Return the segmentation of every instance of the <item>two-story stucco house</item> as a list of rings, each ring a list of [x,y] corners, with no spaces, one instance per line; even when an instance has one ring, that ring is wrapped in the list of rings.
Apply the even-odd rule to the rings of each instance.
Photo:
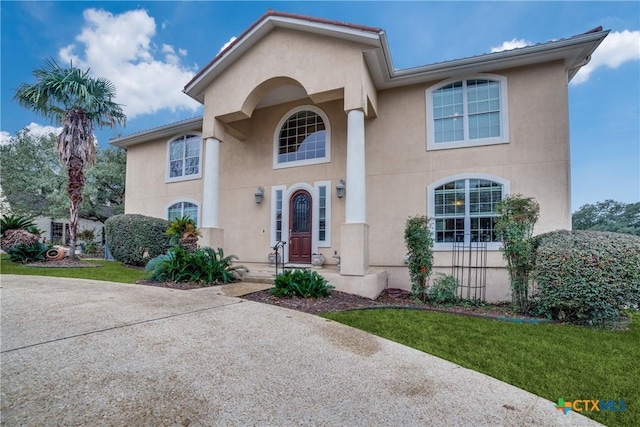
[[[436,266],[445,272],[451,267],[453,242],[487,242],[487,300],[508,299],[508,279],[493,226],[495,203],[511,192],[533,197],[542,205],[537,232],[571,228],[568,84],[608,33],[599,28],[581,35],[517,49],[406,69],[394,69],[384,30],[375,28],[269,11],[187,82],[183,92],[204,105],[203,116],[112,140],[111,144],[128,149],[125,211],[169,219],[187,214],[195,218],[203,233],[201,245],[223,248],[249,267],[265,263],[274,243],[285,240],[284,262],[308,264],[313,253],[323,253],[330,265],[340,259],[339,271],[329,279],[339,289],[375,298],[385,286],[411,288],[405,259],[404,228],[409,216],[426,215],[433,219]]]

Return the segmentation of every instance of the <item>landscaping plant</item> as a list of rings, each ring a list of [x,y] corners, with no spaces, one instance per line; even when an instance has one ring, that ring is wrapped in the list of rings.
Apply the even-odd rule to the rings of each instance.
[[[144,266],[148,260],[165,253],[170,248],[169,239],[165,234],[169,224],[167,220],[136,214],[124,214],[111,217],[105,223],[105,231],[106,243],[113,257],[117,260],[129,265]]]
[[[428,293],[429,300],[437,304],[455,303],[458,299],[457,293],[458,287],[458,281],[454,276],[437,273],[429,290]]]
[[[61,67],[53,60],[47,60],[45,68],[33,70],[36,82],[32,84],[23,83],[17,89],[14,99],[22,106],[57,122],[63,128],[56,140],[56,152],[62,166],[66,169],[68,178],[67,188],[70,204],[70,244],[69,257],[74,259],[77,239],[79,208],[83,198],[83,189],[85,185],[84,171],[87,165],[95,165],[96,151],[93,130],[105,126],[112,127],[126,122],[126,117],[120,105],[114,102],[116,88],[109,80],[102,78],[94,78],[89,75],[89,70],[83,71],[71,65],[67,68]]]
[[[41,243],[36,241],[28,244],[19,244],[14,246],[7,250],[9,256],[9,260],[13,262],[22,264],[46,260],[45,254],[52,246]]]
[[[2,250],[7,251],[14,246],[22,244],[30,244],[39,241],[42,231],[37,228],[33,220],[25,216],[7,215],[0,218],[0,246]]]
[[[169,226],[165,233],[169,238],[169,242],[171,246],[175,246],[179,245],[188,251],[195,251],[198,246],[198,237],[202,235],[198,230],[195,221],[187,216],[173,219],[169,224]]]
[[[504,258],[507,262],[507,268],[509,275],[513,302],[522,313],[526,313],[529,303],[529,293],[531,285],[531,275],[534,265],[534,244],[532,240],[534,227],[539,217],[539,204],[532,198],[526,198],[519,194],[507,196],[495,205],[498,216],[495,223],[495,230],[502,242],[501,250]]]
[[[424,301],[427,295],[427,286],[428,280],[433,268],[433,247],[434,241],[430,225],[430,219],[425,216],[416,216],[408,219],[406,223],[404,237],[409,259],[408,264],[409,271],[412,284],[412,293],[414,297]]]
[[[622,319],[625,309],[640,309],[640,237],[628,234],[582,230],[567,231],[561,230],[534,237],[535,255],[535,269],[533,273],[538,286],[535,298],[537,311],[543,316],[581,325],[607,327]]]
[[[305,298],[320,298],[330,296],[334,287],[329,284],[323,276],[314,271],[302,269],[297,269],[293,270],[288,270],[275,277],[274,284],[274,288],[270,289],[271,294],[277,297],[290,297],[297,296]]]
[[[169,249],[167,253],[153,258],[146,264],[145,271],[150,281],[190,282],[205,285],[211,285],[217,283],[230,283],[238,280],[244,272],[249,271],[243,266],[233,266],[233,260],[238,258],[233,255],[225,256],[222,248],[218,248],[217,252],[211,248],[199,248],[191,252],[179,246]]]

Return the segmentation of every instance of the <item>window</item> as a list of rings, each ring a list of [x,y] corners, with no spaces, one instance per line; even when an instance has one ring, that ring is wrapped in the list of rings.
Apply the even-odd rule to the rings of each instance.
[[[507,193],[509,185],[507,181],[500,178],[482,174],[464,176],[458,176],[443,180],[429,186],[429,204],[428,215],[434,219],[435,237],[435,248],[450,249],[453,242],[480,242],[497,243],[489,247],[495,249],[499,240],[495,233],[494,227],[495,221],[495,206]]]
[[[174,139],[169,142],[168,153],[168,181],[175,181],[189,179],[200,178],[201,174],[201,158],[200,154],[201,150],[201,136],[193,134],[188,134]]]
[[[274,143],[274,168],[289,167],[330,162],[330,132],[327,118],[323,111],[313,106],[304,106],[289,111],[278,125]]]
[[[167,208],[167,217],[168,221],[186,216],[192,219],[196,223],[196,227],[199,223],[198,219],[198,211],[199,209],[197,204],[184,201],[186,202],[178,202],[173,204]]]
[[[427,149],[432,150],[480,145],[496,144],[509,142],[508,129],[507,89],[506,78],[499,76],[493,76],[482,75],[477,78],[445,82],[437,85],[427,90]]]

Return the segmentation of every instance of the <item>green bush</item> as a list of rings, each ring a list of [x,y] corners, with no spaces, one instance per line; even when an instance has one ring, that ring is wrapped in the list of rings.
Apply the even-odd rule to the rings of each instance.
[[[443,304],[456,302],[458,299],[457,293],[458,287],[458,281],[454,276],[437,273],[428,292],[428,296],[430,300],[438,304]]]
[[[561,230],[534,237],[535,255],[534,277],[538,288],[535,298],[536,306],[539,313],[547,317],[581,325],[602,326],[621,320],[624,309],[631,308],[638,309],[640,302],[640,237],[626,234],[592,231],[571,231]]]
[[[45,261],[46,257],[45,258],[46,253],[52,246],[37,242],[26,244],[19,244],[14,246],[7,251],[10,261],[23,264],[39,261]]]
[[[496,204],[495,208],[498,215],[495,222],[495,232],[500,237],[502,244],[501,250],[503,257],[507,262],[507,268],[509,275],[512,294],[512,301],[524,315],[529,308],[529,295],[532,282],[531,275],[534,264],[534,243],[532,239],[534,227],[539,217],[539,205],[535,199],[525,197],[519,194],[507,196]]]
[[[129,265],[142,266],[150,259],[165,253],[170,248],[169,239],[165,234],[169,224],[166,220],[135,214],[125,214],[114,216],[105,221],[105,231],[106,243],[111,253],[115,259]]]
[[[199,248],[194,251],[188,251],[178,245],[170,249],[166,254],[160,255],[150,260],[145,267],[145,271],[148,275],[148,279],[152,281],[190,282],[208,285],[216,283],[229,283],[238,280],[243,272],[249,271],[244,267],[232,265],[233,260],[238,258],[233,255],[225,256],[221,247],[217,252],[211,248]]]
[[[290,297],[297,296],[305,298],[317,298],[330,296],[334,287],[328,284],[325,278],[315,271],[299,269],[288,270],[277,276],[274,281],[274,288],[271,289],[271,294],[278,297]]]
[[[408,219],[405,228],[404,237],[409,259],[408,265],[412,286],[412,293],[414,298],[424,300],[427,295],[427,288],[428,280],[433,268],[433,247],[434,241],[432,232],[430,226],[430,219],[425,216],[416,216]]]
[[[11,215],[6,215],[0,218],[0,234],[4,234],[8,230],[15,229],[19,229],[26,230],[34,234],[41,234],[40,230],[38,230],[33,219],[27,217],[10,214]]]

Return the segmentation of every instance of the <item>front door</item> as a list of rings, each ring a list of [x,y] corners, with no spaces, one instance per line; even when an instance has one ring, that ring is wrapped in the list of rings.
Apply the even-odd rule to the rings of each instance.
[[[289,241],[289,262],[296,263],[311,263],[312,247],[312,199],[310,194],[304,190],[298,190],[291,196],[290,201],[289,230],[290,228]]]

